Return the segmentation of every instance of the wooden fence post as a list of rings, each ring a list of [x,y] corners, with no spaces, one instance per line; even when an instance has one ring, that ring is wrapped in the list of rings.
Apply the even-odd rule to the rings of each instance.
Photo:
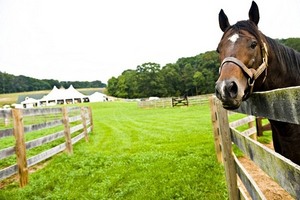
[[[85,139],[87,143],[89,140],[88,135],[86,122],[86,118],[85,113],[86,115],[85,108],[83,107],[79,108],[81,109],[81,115],[83,127]]]
[[[74,153],[73,152],[73,148],[71,139],[70,128],[68,112],[67,107],[63,107],[62,110],[63,116],[64,132],[66,143],[66,151],[70,154]]]
[[[238,200],[239,196],[237,184],[237,176],[235,163],[234,158],[232,154],[232,146],[231,135],[229,126],[228,115],[227,111],[223,108],[220,101],[216,101],[215,104],[216,104],[217,118],[218,119],[221,138],[222,148],[222,152],[224,165],[227,184],[227,187],[230,200]]]
[[[216,109],[215,100],[214,96],[213,96],[209,99],[210,101],[211,117],[213,128],[214,139],[215,149],[217,157],[218,162],[221,163],[222,163],[223,160],[222,155],[221,142],[219,130],[219,126],[218,122]]]
[[[28,170],[27,166],[26,149],[24,134],[24,131],[23,118],[21,110],[17,109],[13,109],[12,112],[14,124],[14,127],[13,132],[15,137],[16,143],[15,149],[16,153],[18,170],[20,185],[20,187],[24,187],[28,182]]]
[[[94,125],[93,124],[93,120],[92,111],[91,107],[88,107],[89,118],[90,120],[91,131],[93,131]]]
[[[252,138],[252,139],[257,141],[257,137],[258,133],[257,134],[257,130],[256,128],[256,133],[250,135],[249,137]],[[248,124],[249,129],[255,126],[255,120],[250,122]]]

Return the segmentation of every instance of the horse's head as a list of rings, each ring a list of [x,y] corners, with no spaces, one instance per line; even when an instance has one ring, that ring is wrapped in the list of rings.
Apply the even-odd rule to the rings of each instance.
[[[252,92],[255,84],[255,87],[262,84],[266,76],[267,58],[267,49],[264,38],[258,29],[257,25],[259,21],[259,11],[255,2],[253,2],[249,11],[249,20],[236,22],[236,24],[231,26],[226,15],[223,10],[220,11],[219,16],[219,24],[221,29],[224,33],[217,49],[221,63],[219,71],[219,77],[216,83],[216,95],[222,102],[225,109],[234,109],[238,108],[243,100],[247,99]]]

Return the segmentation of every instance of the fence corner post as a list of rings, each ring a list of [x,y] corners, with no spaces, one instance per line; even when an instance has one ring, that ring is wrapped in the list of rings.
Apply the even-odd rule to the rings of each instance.
[[[70,154],[74,153],[73,152],[73,149],[71,137],[70,128],[69,120],[68,111],[67,107],[63,107],[62,110],[63,116],[64,132],[66,143],[66,151]]]
[[[24,134],[24,130],[23,117],[22,113],[20,109],[14,109],[12,110],[13,120],[14,126],[13,131],[15,138],[16,142],[16,146],[15,146],[17,162],[19,178],[20,183],[20,187],[24,187],[28,182],[28,170],[27,166],[26,149]]]
[[[230,200],[235,200],[239,199],[239,195],[237,183],[237,176],[236,167],[232,151],[232,146],[231,135],[229,125],[228,115],[227,110],[225,110],[222,106],[220,101],[215,101],[218,118],[219,126],[219,127],[221,138],[222,150],[223,160],[225,171],[227,186],[229,196]]]

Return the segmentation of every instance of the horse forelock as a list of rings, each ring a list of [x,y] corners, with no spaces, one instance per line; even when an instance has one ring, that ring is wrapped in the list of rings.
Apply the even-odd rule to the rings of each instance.
[[[262,42],[265,40],[263,35],[258,29],[258,28],[255,23],[249,20],[245,20],[243,21],[239,21],[235,24],[228,27],[225,31],[222,38],[223,39],[228,31],[232,31],[235,32],[240,33],[241,30],[247,31],[248,32],[256,38],[262,46]]]

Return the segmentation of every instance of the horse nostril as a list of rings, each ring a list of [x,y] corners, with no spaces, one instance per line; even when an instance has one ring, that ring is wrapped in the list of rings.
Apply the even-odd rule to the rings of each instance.
[[[236,83],[233,81],[229,83],[226,85],[226,91],[229,95],[231,98],[236,98],[237,96],[238,91],[238,87]]]

